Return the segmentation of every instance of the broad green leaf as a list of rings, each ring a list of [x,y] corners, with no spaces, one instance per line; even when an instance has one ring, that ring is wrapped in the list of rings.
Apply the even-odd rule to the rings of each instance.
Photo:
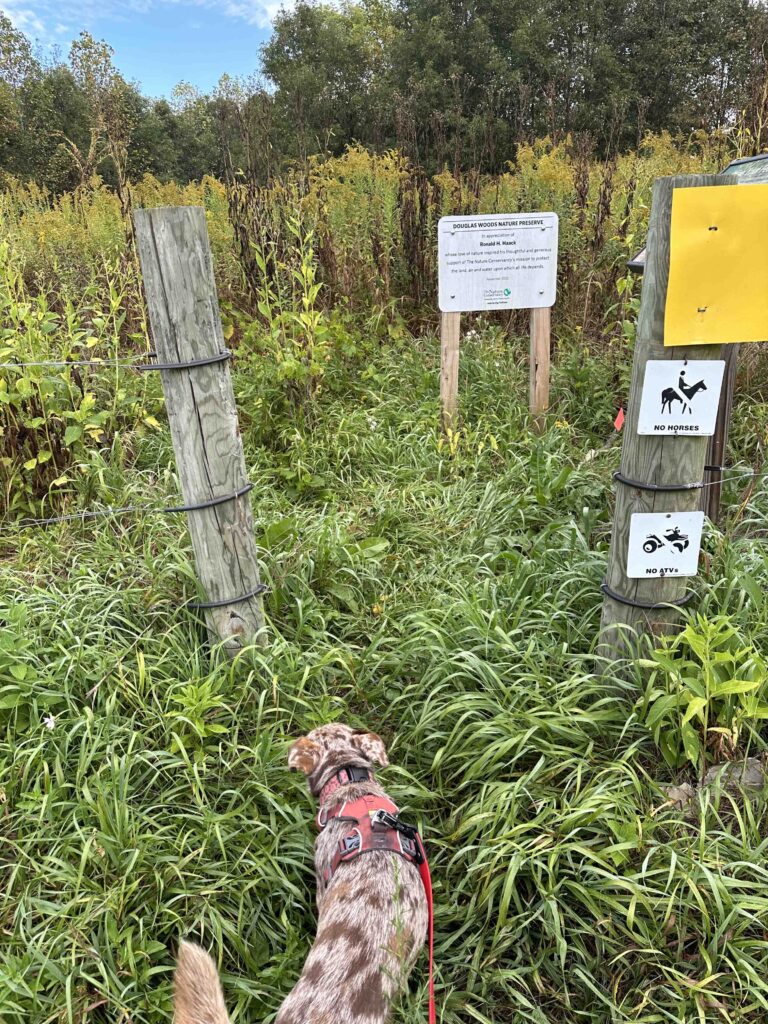
[[[686,756],[692,764],[698,765],[701,754],[701,744],[698,733],[689,723],[681,727],[681,736]]]
[[[708,701],[702,697],[694,697],[689,703],[681,723],[684,725],[690,721],[693,717],[698,715],[703,709],[707,707]]]
[[[747,680],[733,679],[726,683],[717,685],[712,688],[711,692],[713,696],[718,697],[742,693],[747,693],[758,688],[761,684],[760,680],[751,681]]]

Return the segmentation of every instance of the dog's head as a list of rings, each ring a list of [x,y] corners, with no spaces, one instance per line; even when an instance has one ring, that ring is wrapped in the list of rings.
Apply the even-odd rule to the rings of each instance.
[[[375,765],[386,767],[389,763],[384,743],[378,735],[363,729],[355,729],[340,723],[331,723],[317,728],[295,741],[289,750],[288,764],[291,769],[302,771],[307,777],[310,789],[316,795],[328,779],[344,765],[371,768]]]

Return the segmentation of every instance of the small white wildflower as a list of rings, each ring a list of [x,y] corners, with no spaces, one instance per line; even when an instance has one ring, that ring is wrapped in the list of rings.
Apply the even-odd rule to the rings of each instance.
[[[48,730],[51,731],[55,728],[56,724],[56,718],[51,714],[48,715],[43,718],[43,723]]]

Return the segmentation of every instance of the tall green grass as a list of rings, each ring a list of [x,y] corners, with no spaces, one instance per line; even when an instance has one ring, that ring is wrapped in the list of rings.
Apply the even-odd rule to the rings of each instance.
[[[219,956],[234,1021],[269,1021],[300,971],[315,925],[311,801],[284,761],[290,739],[332,718],[367,725],[383,733],[393,762],[381,779],[428,841],[436,895],[437,984],[444,1023],[764,1021],[768,1004],[768,881],[765,800],[705,799],[700,813],[685,818],[666,805],[660,784],[673,778],[636,713],[644,682],[639,670],[605,671],[593,657],[611,512],[610,479],[618,448],[586,458],[610,437],[618,374],[580,350],[559,361],[549,431],[531,434],[525,409],[525,343],[488,331],[461,352],[462,428],[446,440],[437,429],[436,339],[380,349],[361,374],[340,364],[328,372],[313,424],[262,419],[247,362],[234,365],[265,578],[271,645],[245,650],[234,664],[206,648],[204,630],[182,603],[195,592],[189,544],[182,516],[134,516],[30,530],[6,524],[0,543],[0,1016],[8,1024],[168,1022],[173,946],[180,934],[195,935]],[[724,530],[707,534],[708,568],[695,583],[700,611],[731,614],[748,640],[762,647],[768,637],[766,527],[768,495],[762,484]],[[172,450],[165,428],[143,437],[129,465],[103,458],[120,505],[173,492]],[[424,1019],[425,960],[420,961],[395,1020],[411,1024]],[[736,455],[750,456],[750,423],[762,413],[752,402],[737,409]],[[725,499],[738,510],[739,489],[732,484]]]

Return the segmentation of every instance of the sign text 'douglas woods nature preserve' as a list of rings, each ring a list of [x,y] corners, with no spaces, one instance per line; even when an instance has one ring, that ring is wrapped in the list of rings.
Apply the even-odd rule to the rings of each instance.
[[[442,312],[456,312],[547,307],[554,305],[556,291],[558,219],[555,213],[532,213],[528,214],[491,214],[440,218],[438,229],[439,281],[439,307]]]

